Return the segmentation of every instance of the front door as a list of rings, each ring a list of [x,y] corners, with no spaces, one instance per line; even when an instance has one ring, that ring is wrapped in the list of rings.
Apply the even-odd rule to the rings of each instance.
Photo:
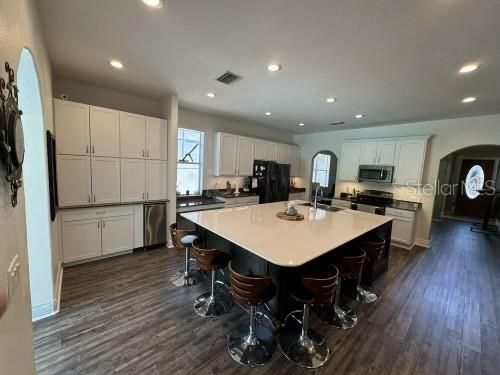
[[[463,159],[460,172],[459,187],[457,191],[457,196],[455,208],[455,215],[460,216],[478,218],[483,218],[489,206],[489,200],[487,196],[482,195],[478,195],[473,187],[474,181],[478,181],[482,171],[484,175],[484,185],[477,188],[480,189],[486,187],[486,182],[492,180],[495,162],[495,160]],[[470,171],[472,179],[471,177],[467,182],[467,177]],[[468,183],[472,188],[466,189]],[[480,169],[474,167],[479,165]],[[471,173],[472,168],[475,169]]]

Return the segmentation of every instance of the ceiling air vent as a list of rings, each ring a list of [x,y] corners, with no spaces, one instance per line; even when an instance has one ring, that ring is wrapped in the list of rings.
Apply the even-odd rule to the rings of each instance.
[[[333,122],[328,125],[337,126],[343,125],[346,123],[343,121],[339,121],[337,122]]]
[[[240,80],[242,77],[236,74],[229,71],[228,71],[217,78],[216,79],[216,80],[227,85],[234,83],[236,81]]]

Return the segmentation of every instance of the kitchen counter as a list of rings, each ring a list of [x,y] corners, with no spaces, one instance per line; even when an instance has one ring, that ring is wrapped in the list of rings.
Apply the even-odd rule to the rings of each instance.
[[[393,220],[391,218],[347,209],[339,212],[331,212],[321,209],[315,210],[311,207],[297,206],[298,211],[306,217],[303,221],[290,221],[279,219],[275,214],[284,209],[284,201],[266,204],[185,213],[181,215],[197,225],[217,235],[275,265],[283,267],[297,267],[309,262]]]
[[[200,196],[196,197],[178,197],[176,205],[177,212],[187,212],[195,210],[211,209],[220,208],[224,207],[224,201],[216,198],[208,198]]]

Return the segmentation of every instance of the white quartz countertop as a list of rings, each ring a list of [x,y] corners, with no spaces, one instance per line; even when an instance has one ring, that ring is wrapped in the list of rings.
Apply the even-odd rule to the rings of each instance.
[[[300,266],[392,220],[392,218],[348,209],[336,213],[304,206],[297,206],[298,211],[305,216],[304,221],[289,221],[280,219],[275,215],[279,211],[284,211],[285,202],[274,203],[192,212],[180,214],[185,218],[258,256],[278,266],[291,267]]]

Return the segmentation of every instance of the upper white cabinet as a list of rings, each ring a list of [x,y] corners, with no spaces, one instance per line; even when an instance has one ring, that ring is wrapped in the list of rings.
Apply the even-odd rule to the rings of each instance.
[[[166,120],[159,119],[150,117],[146,117],[146,159],[167,160],[166,133]]]
[[[358,142],[351,142],[342,144],[341,160],[340,158],[339,178],[340,180],[349,181],[357,181],[358,175],[358,171],[360,163],[360,159],[362,147],[362,143]]]
[[[259,139],[255,139],[254,159],[255,160],[266,160],[266,143],[268,143],[264,140]]]
[[[376,164],[377,156],[377,152],[378,146],[377,142],[366,142],[361,144],[361,151],[359,163],[361,165],[371,165]]]
[[[215,162],[214,169],[214,176],[222,176],[227,175],[232,176],[236,175],[236,169],[238,140],[238,136],[232,134],[222,133],[218,132],[220,133],[216,133],[215,140],[215,145],[214,149],[215,153],[214,158]]]
[[[120,157],[120,139],[119,135],[120,129],[120,123],[119,112],[115,110],[104,108],[91,106],[90,111],[91,151],[92,156],[116,157]]]
[[[268,142],[270,141],[266,142],[266,160],[271,161],[277,161],[278,159],[278,144],[274,142]]]
[[[92,202],[95,204],[103,204],[120,203],[120,159],[104,157],[92,157],[91,163],[92,177]]]
[[[300,147],[291,145],[290,148],[290,166],[291,164],[290,176],[294,177],[299,176],[300,176]]]
[[[91,165],[89,156],[71,155],[57,155],[57,162],[58,193],[59,203],[61,207],[89,205],[91,202]]]
[[[144,116],[128,113],[120,112],[120,155],[124,158],[145,158],[146,154],[146,117]]]
[[[393,165],[394,161],[396,142],[388,140],[390,141],[371,141],[362,143],[360,161],[360,165]]]
[[[394,184],[399,185],[405,185],[416,186],[421,184],[425,155],[427,140],[425,139],[416,139],[414,140],[402,140],[397,142],[396,151],[396,159]]]
[[[277,162],[281,164],[290,164],[290,146],[286,144],[277,144]]]
[[[166,161],[154,160],[147,160],[146,163],[146,200],[152,201],[157,200],[161,200],[166,199],[166,183],[167,183],[166,179],[167,165]]]
[[[54,117],[57,139],[57,154],[90,155],[90,139],[89,116],[89,106],[82,104],[73,102],[54,99]]]
[[[254,143],[255,143],[254,139],[246,137],[238,136],[237,159],[237,169],[236,174],[240,176],[252,176],[253,174],[254,148],[255,146]]]
[[[145,200],[146,190],[146,168],[145,161],[140,159],[121,159],[121,202],[139,202]]]

